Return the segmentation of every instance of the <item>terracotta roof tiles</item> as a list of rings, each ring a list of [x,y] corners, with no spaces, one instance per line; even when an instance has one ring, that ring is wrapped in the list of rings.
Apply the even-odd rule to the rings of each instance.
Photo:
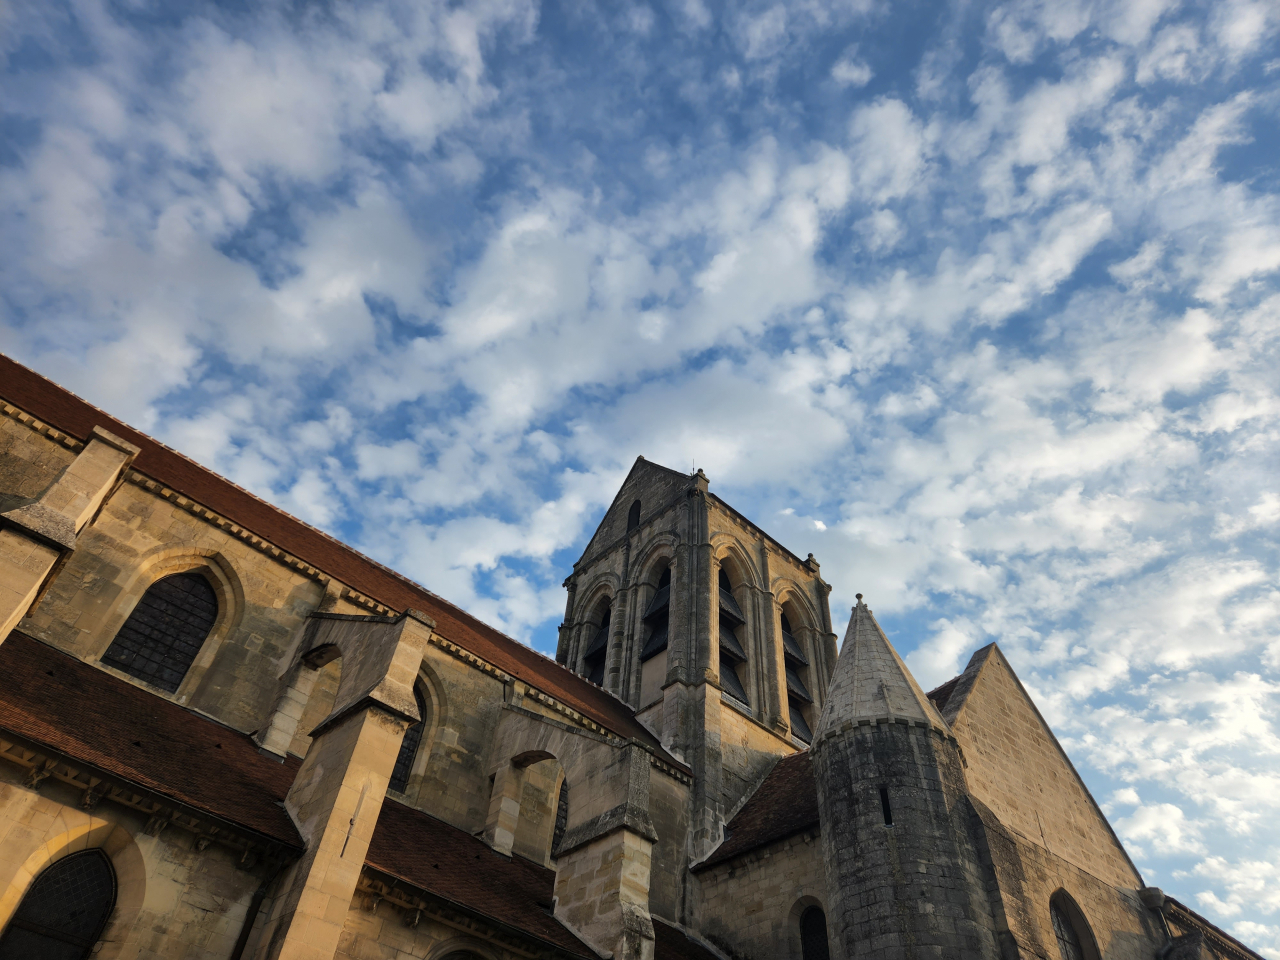
[[[555,946],[575,956],[594,958],[596,954],[553,917],[551,910],[555,872],[518,857],[504,857],[477,838],[438,819],[388,798],[383,804],[366,856],[367,865],[439,898]]]
[[[726,838],[710,856],[694,869],[701,870],[726,862],[751,850],[786,838],[818,825],[819,819],[816,785],[809,750],[781,758],[765,777],[749,800],[745,803],[726,827]]]
[[[109,775],[301,850],[301,837],[281,804],[301,764],[296,758],[281,763],[263,756],[249,737],[107,673],[15,630],[0,646],[0,729],[101,770]]]
[[[527,646],[495,630],[444,599],[264,501],[240,487],[120,421],[31,370],[0,354],[0,397],[29,414],[82,441],[97,424],[138,446],[141,450],[132,467],[214,511],[349,586],[399,612],[417,607],[435,619],[438,634],[509,674],[545,692],[619,736],[643,741],[667,762],[684,771],[689,769],[669,755],[625,703]]]

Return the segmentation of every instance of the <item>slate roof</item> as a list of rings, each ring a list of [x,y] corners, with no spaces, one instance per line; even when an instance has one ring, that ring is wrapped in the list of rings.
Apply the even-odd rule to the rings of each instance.
[[[367,865],[439,898],[577,956],[595,959],[595,953],[551,915],[555,872],[518,857],[507,858],[499,854],[478,838],[431,816],[388,798],[383,804],[366,856]]]
[[[625,703],[527,646],[503,634],[426,589],[260,499],[240,487],[102,411],[44,377],[0,353],[0,398],[73,437],[84,440],[97,425],[140,447],[133,468],[214,511],[327,574],[396,611],[419,608],[435,619],[437,633],[509,674],[536,687],[618,735],[643,741],[669,764],[687,772],[689,768],[666,752]]]
[[[815,780],[809,750],[781,758],[726,827],[726,838],[708,858],[693,869],[699,871],[726,862],[751,850],[786,838],[819,825],[818,805]]]
[[[301,764],[296,758],[281,763],[262,755],[250,737],[124,681],[15,630],[0,646],[0,728],[127,782],[299,849],[304,846],[288,813],[280,806]]]
[[[655,935],[655,947],[654,960],[719,960],[718,956],[701,943],[691,938],[682,930],[654,916],[653,923]]]
[[[844,641],[826,693],[826,699],[814,731],[815,737],[821,739],[825,731],[835,729],[845,722],[892,716],[923,722],[943,732],[949,732],[940,712],[926,696],[860,596],[852,612]]]

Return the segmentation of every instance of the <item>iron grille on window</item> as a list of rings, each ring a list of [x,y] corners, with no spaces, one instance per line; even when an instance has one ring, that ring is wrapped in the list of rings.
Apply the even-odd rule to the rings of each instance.
[[[428,707],[420,685],[414,684],[414,694],[420,719],[406,730],[393,770],[389,785],[390,789],[399,792],[405,792],[408,782],[426,724],[428,713]]]
[[[115,876],[109,860],[100,850],[94,849],[70,855],[47,868],[35,880],[21,902],[0,942],[0,957],[4,960],[81,960],[90,956],[114,906],[116,891]]]
[[[102,658],[103,662],[171,693],[177,690],[214,624],[218,610],[216,595],[206,578],[196,573],[183,573],[160,579],[148,589],[120,630]]]
[[[1051,903],[1050,908],[1052,923],[1062,960],[1084,960],[1084,952],[1078,935],[1073,924],[1057,903]]]

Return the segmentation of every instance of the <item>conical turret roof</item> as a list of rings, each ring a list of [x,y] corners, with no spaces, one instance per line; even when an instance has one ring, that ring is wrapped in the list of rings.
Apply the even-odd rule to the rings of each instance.
[[[859,593],[857,605],[853,609],[846,634],[815,735],[815,743],[829,730],[835,729],[847,721],[877,720],[883,718],[923,721],[946,733],[950,732],[945,721],[923,691],[884,633]]]

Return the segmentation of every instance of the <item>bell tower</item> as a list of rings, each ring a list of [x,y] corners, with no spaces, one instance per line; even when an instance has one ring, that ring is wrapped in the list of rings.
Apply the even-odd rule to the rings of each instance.
[[[670,751],[697,771],[690,822],[695,860],[710,851],[721,839],[724,819],[777,756],[805,748],[811,740],[836,660],[836,638],[831,629],[827,586],[812,555],[800,559],[709,490],[709,480],[701,470],[689,476],[640,458],[634,465],[565,585],[569,595],[556,660],[627,702]]]

